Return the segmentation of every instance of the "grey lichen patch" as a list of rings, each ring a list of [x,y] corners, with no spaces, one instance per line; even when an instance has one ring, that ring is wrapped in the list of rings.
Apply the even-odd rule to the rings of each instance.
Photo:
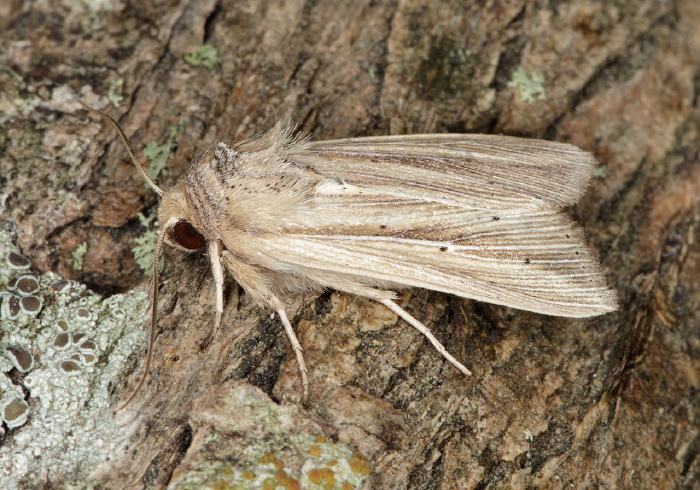
[[[51,272],[39,277],[28,275],[29,263],[12,244],[12,237],[0,229],[0,296],[2,303],[0,322],[0,413],[4,424],[1,429],[13,431],[12,437],[0,446],[0,487],[7,489],[42,486],[49,480],[64,478],[66,483],[84,481],[92,467],[106,458],[124,436],[115,424],[110,412],[109,386],[124,368],[127,358],[144,339],[144,333],[139,327],[148,304],[147,295],[141,292],[102,298],[87,290],[84,285],[62,279]],[[13,370],[23,374],[19,377],[7,375]],[[13,292],[7,290],[8,283],[14,286]],[[17,296],[25,292],[32,291],[31,295]]]
[[[94,318],[92,313],[88,308],[80,307],[75,310],[74,314],[74,318],[79,322],[89,322]]]
[[[9,359],[17,370],[22,373],[28,373],[34,366],[34,359],[31,353],[26,349],[20,346],[14,345],[9,345],[4,348],[5,356]]]
[[[193,422],[197,428],[188,454],[170,485],[179,488],[298,488],[326,488],[330,489],[359,488],[372,469],[364,457],[345,444],[328,441],[323,435],[319,426],[305,416],[297,406],[279,406],[258,389],[240,381],[227,383],[209,393],[205,399],[200,399],[191,414]]]
[[[79,345],[81,352],[88,351],[92,352],[97,351],[97,346],[95,342],[90,340],[86,340],[82,342]]]
[[[71,359],[61,362],[59,368],[62,373],[69,376],[72,376],[81,374],[82,369],[79,363],[79,359]]]
[[[70,287],[70,282],[66,280],[59,280],[50,285],[51,290],[55,292],[60,292]],[[67,326],[67,323],[60,321],[59,320],[60,324],[61,322]]]
[[[518,89],[521,100],[527,103],[532,103],[538,100],[546,100],[547,98],[544,83],[544,77],[542,73],[534,70],[529,76],[525,68],[519,67],[513,74],[507,85],[509,87]]]
[[[29,405],[21,398],[18,397],[13,399],[8,403],[3,405],[1,410],[3,422],[7,425],[8,429],[12,429],[21,426],[27,421],[29,414]]]
[[[5,258],[6,264],[12,269],[20,271],[29,269],[30,265],[31,265],[29,259],[16,252],[9,252]]]
[[[65,350],[70,347],[71,343],[71,334],[63,332],[57,335],[54,339],[53,344],[53,348],[57,350]]]
[[[43,304],[41,298],[34,296],[27,296],[20,298],[20,308],[23,313],[29,315],[38,315],[42,308]]]
[[[19,317],[21,311],[19,298],[16,296],[6,291],[0,291],[0,320],[3,319],[13,320]]]
[[[19,294],[24,296],[28,296],[33,294],[37,292],[39,288],[39,284],[37,279],[31,275],[27,275],[19,277],[15,284],[16,289]]]

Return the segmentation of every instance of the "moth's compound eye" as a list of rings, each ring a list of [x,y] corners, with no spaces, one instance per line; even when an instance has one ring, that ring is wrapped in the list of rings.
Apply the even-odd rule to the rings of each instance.
[[[180,220],[173,226],[172,233],[174,239],[179,245],[189,250],[197,250],[203,247],[205,243],[204,237],[188,222],[184,220]]]

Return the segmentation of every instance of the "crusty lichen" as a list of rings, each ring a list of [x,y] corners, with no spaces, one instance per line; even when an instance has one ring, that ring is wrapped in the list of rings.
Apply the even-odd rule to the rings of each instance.
[[[330,441],[321,432],[322,428],[308,418],[297,405],[278,405],[258,389],[244,382],[232,381],[210,391],[206,399],[200,400],[191,413],[191,421],[196,428],[192,445],[170,484],[174,488],[192,488],[263,489],[268,488],[341,490],[359,488],[373,469],[364,456],[346,444]]]
[[[10,370],[18,371],[7,357],[0,355],[0,405],[9,407],[10,415],[22,416],[23,403],[28,402],[27,420],[17,419],[10,428],[13,437],[0,447],[0,487],[4,489],[38,487],[50,480],[78,481],[86,477],[86,472],[123,436],[115,425],[109,409],[110,404],[108,387],[124,366],[128,355],[143,341],[144,335],[139,326],[148,303],[146,293],[136,292],[103,298],[87,290],[85,286],[76,282],[63,280],[52,272],[37,278],[40,286],[35,295],[43,300],[41,311],[35,315],[21,313],[13,319],[3,316],[0,320],[0,352],[6,352],[6,346],[18,346],[31,353],[35,361],[32,368],[23,376],[7,376]],[[12,252],[18,253],[8,232],[0,231],[0,291],[7,299],[13,292],[7,290],[13,277],[27,272],[14,270],[5,259]],[[29,392],[27,397],[22,388]]]

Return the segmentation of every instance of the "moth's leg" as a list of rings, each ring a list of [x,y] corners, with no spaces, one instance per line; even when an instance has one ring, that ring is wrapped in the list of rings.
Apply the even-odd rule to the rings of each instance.
[[[309,384],[307,374],[308,373],[303,356],[303,349],[297,338],[284,309],[280,308],[275,310],[279,316],[281,321],[285,328],[286,333],[291,343],[297,359],[301,373],[303,388],[303,397],[304,401],[308,400]]]
[[[398,305],[389,299],[379,299],[378,301],[382,303],[428,338],[428,339],[440,354],[459,370],[466,375],[471,376],[472,374],[469,370],[451,355],[439,341],[437,338],[435,338],[428,328]]]
[[[230,272],[243,289],[259,304],[272,308],[278,314],[293,348],[300,370],[303,387],[303,400],[308,400],[309,385],[306,367],[303,356],[303,349],[297,338],[285,311],[282,301],[275,295],[269,282],[271,280],[270,276],[260,272],[260,270],[254,266],[241,261],[225,249],[221,254],[221,259]]]
[[[215,324],[209,335],[200,345],[200,349],[206,349],[216,336],[220,327],[223,311],[223,290],[224,280],[223,269],[221,263],[221,242],[218,240],[210,240],[208,246],[208,253],[210,260],[213,275],[216,287],[216,313]]]
[[[337,290],[359,295],[375,300],[383,304],[423,334],[432,344],[440,354],[459,370],[466,375],[473,375],[468,369],[452,356],[426,326],[412,316],[391,299],[396,297],[395,292],[373,288],[360,283],[351,279],[330,275],[321,271],[314,271],[312,277],[318,282],[323,285]]]

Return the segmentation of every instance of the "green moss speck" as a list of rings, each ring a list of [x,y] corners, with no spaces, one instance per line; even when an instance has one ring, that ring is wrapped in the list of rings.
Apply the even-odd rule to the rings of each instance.
[[[155,213],[150,216],[147,216],[140,212],[136,214],[139,221],[142,226],[147,227],[151,225],[151,224],[157,216]]]
[[[71,254],[71,258],[68,259],[68,264],[75,270],[81,270],[83,266],[83,260],[85,255],[87,251],[87,242],[82,242]]]
[[[183,60],[192,66],[203,66],[208,69],[213,69],[217,64],[221,64],[221,59],[218,51],[213,45],[205,44],[198,48],[195,52],[185,55]]]
[[[544,86],[544,77],[542,73],[537,71],[532,71],[530,76],[524,68],[519,67],[513,74],[507,85],[509,87],[518,89],[521,100],[527,103],[532,103],[538,100],[546,100],[547,98]]]
[[[147,276],[152,276],[153,272],[153,263],[155,256],[155,252],[158,236],[156,230],[149,230],[135,239],[137,246],[132,249],[135,260]],[[162,271],[162,262],[159,267]]]
[[[472,59],[462,47],[456,46],[452,40],[444,38],[434,40],[431,45],[428,54],[418,67],[415,76],[421,90],[420,96],[427,100],[438,101],[452,99],[456,96],[468,93],[470,84],[475,73],[475,69]]]
[[[150,163],[146,171],[148,175],[152,180],[156,181],[159,176],[165,174],[166,169],[168,164],[168,160],[173,151],[175,144],[175,138],[178,133],[183,133],[187,125],[187,121],[181,119],[177,125],[169,127],[169,135],[166,141],[161,145],[154,141],[149,143],[143,150],[144,156],[149,159]],[[148,186],[147,182],[145,185]]]
[[[123,100],[124,97],[120,93],[124,83],[124,80],[120,78],[120,79],[116,80],[111,83],[109,87],[107,96],[114,106],[114,107],[118,107]]]

